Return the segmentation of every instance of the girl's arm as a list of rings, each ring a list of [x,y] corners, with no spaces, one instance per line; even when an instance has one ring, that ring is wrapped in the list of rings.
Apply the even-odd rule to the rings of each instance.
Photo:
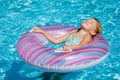
[[[54,37],[45,31],[43,33],[46,38],[47,38],[52,42],[56,44],[66,41],[67,37],[68,39],[69,34],[71,34],[71,32],[69,32],[66,34],[62,36],[57,38],[55,37]]]
[[[41,33],[52,42],[56,44],[66,41],[67,37],[68,39],[69,34],[70,34],[76,31],[77,30],[74,30],[70,32],[69,32],[66,34],[60,37],[56,38],[51,35],[45,31],[41,29],[38,27],[34,27],[33,30],[33,32],[36,32]]]

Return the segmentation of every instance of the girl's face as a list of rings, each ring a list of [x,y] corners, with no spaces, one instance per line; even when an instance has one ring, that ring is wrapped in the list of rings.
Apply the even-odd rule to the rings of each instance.
[[[98,22],[94,19],[93,18],[85,20],[82,22],[82,28],[83,28],[87,31],[93,31],[94,30],[95,31],[97,23]]]

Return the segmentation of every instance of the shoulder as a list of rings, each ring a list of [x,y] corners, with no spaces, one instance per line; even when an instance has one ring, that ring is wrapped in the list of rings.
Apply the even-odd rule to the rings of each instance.
[[[88,34],[84,36],[80,44],[81,45],[83,46],[86,45],[91,42],[91,39],[92,41],[91,35]]]
[[[86,34],[83,38],[83,40],[88,42],[92,40],[92,38],[90,34]]]
[[[77,30],[73,30],[69,32],[71,33],[70,34],[77,32]]]
[[[92,39],[92,38],[90,34],[86,34],[84,37],[84,38],[88,38]]]

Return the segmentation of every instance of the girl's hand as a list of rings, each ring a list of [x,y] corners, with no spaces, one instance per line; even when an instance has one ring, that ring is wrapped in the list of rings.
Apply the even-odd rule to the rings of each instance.
[[[36,32],[43,33],[44,31],[38,27],[35,26],[33,29],[33,32]]]
[[[71,47],[67,45],[66,45],[62,47],[63,49],[63,50],[67,51],[71,50]]]

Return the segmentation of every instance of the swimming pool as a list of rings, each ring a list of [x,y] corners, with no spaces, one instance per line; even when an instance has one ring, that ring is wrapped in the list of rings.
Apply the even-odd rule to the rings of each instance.
[[[120,80],[120,59],[119,61],[120,53],[120,25],[120,1],[118,0],[101,0],[99,3],[99,0],[85,0],[87,1],[79,0],[50,0],[0,0],[0,80],[107,80],[105,79],[114,80]],[[103,31],[102,35],[107,39],[109,43],[111,48],[109,57],[106,60],[100,64],[94,67],[84,70],[78,71],[80,72],[64,73],[48,73],[37,70],[23,62],[21,58],[18,55],[16,49],[16,44],[21,35],[25,32],[30,29],[35,25],[41,26],[48,25],[60,25],[79,26],[83,19],[92,18],[90,17],[95,17],[99,19],[102,24]]]

